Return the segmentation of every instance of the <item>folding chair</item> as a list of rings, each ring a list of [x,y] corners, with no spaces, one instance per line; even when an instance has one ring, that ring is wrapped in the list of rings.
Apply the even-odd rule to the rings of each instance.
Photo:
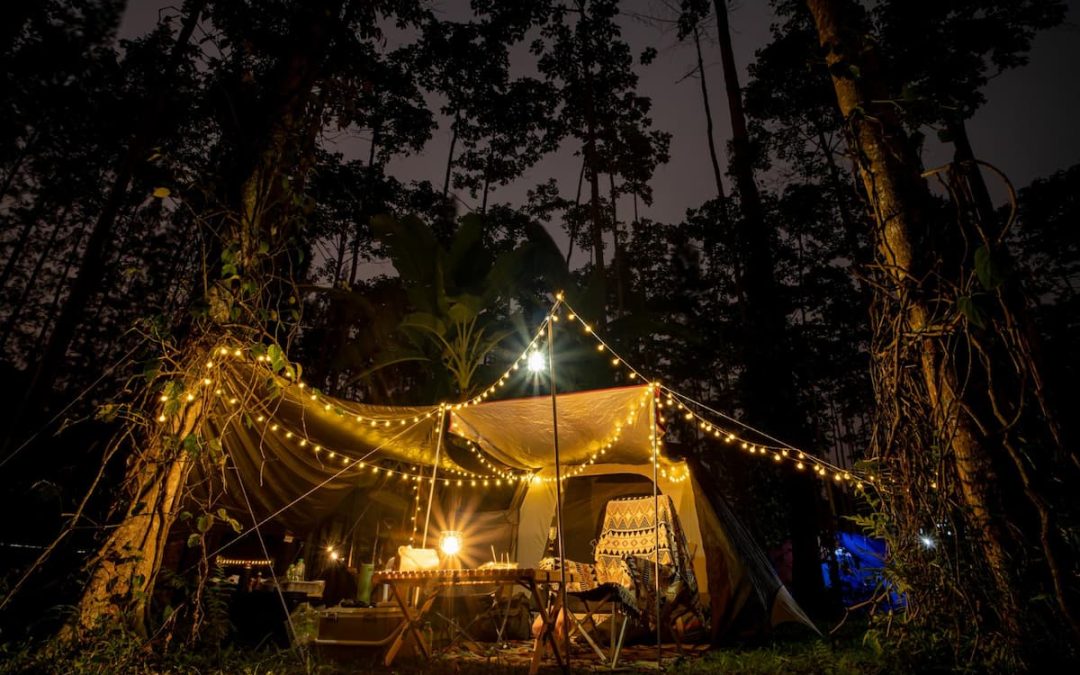
[[[594,551],[598,578],[612,581],[633,590],[635,600],[633,606],[651,630],[668,629],[681,652],[687,626],[704,624],[704,614],[700,604],[697,582],[687,544],[670,496],[660,495],[657,504],[652,496],[617,499],[606,503],[602,530]],[[661,612],[660,626],[656,626],[656,573],[658,555]]]
[[[616,667],[630,617],[637,617],[634,592],[614,580],[602,580],[597,576],[597,565],[573,561],[565,561],[567,571],[575,573],[580,582],[569,582],[567,588],[567,595],[581,602],[585,609],[585,616],[581,619],[567,607],[564,616],[570,619],[569,630],[578,632],[594,651],[603,663]],[[590,624],[594,632],[599,632],[594,615],[606,605],[610,607],[610,619],[611,637],[609,641],[609,653],[605,653],[586,629],[586,624]],[[562,563],[558,558],[546,557],[538,565],[539,569],[559,570]],[[621,619],[617,637],[615,626],[617,617]],[[630,578],[626,575],[619,580]]]

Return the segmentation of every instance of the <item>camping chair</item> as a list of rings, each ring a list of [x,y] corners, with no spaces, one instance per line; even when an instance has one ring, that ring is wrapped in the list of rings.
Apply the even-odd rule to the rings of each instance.
[[[680,651],[690,628],[703,625],[704,614],[700,604],[697,582],[687,544],[670,496],[660,495],[656,504],[652,496],[617,499],[606,504],[602,530],[594,551],[598,578],[611,580],[634,592],[633,606],[648,628],[655,630],[668,630]],[[660,588],[660,625],[656,626],[656,587]],[[659,585],[656,579],[657,557],[659,556]]]
[[[648,496],[610,500],[606,505],[601,532],[594,548],[594,564],[568,561],[568,568],[587,581],[568,586],[567,593],[585,606],[585,617],[579,620],[572,612],[573,625],[605,662],[609,661],[612,668],[616,667],[630,618],[640,619],[651,629],[657,630],[655,613],[651,610],[655,605],[657,536],[654,497]],[[702,623],[703,613],[700,606],[697,583],[686,541],[669,496],[661,495],[658,502],[661,606],[661,626],[669,630],[681,652],[687,628]],[[611,627],[610,655],[605,655],[590,637],[584,626],[588,624],[598,633],[594,615],[605,606],[610,607]],[[558,569],[558,559],[546,557],[540,564],[541,568]],[[617,618],[621,618],[617,638],[615,626]]]
[[[583,637],[603,663],[609,663],[612,669],[616,667],[630,617],[638,617],[634,592],[615,580],[600,579],[596,564],[568,560],[563,563],[556,557],[544,557],[537,566],[541,569],[559,570],[564,563],[568,572],[581,581],[567,583],[567,595],[581,602],[585,609],[585,617],[581,620],[568,607],[564,609],[564,616],[570,620],[568,627],[572,635],[575,630]],[[599,632],[594,616],[604,606],[610,607],[610,619],[611,635],[609,643],[610,653],[606,654],[586,629],[586,624],[590,624],[594,632]],[[617,637],[615,626],[617,617],[621,619]]]

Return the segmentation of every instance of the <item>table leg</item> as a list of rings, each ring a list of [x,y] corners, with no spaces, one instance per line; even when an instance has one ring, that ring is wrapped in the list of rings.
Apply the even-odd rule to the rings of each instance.
[[[530,675],[535,675],[545,652],[545,640],[550,643],[558,665],[562,666],[564,662],[564,656],[561,652],[555,634],[556,624],[561,607],[558,596],[550,604],[545,604],[540,594],[538,586],[534,583],[529,586],[537,605],[542,624],[534,643],[533,655],[530,670]],[[569,630],[568,621],[565,628]],[[570,655],[565,655],[567,659]]]
[[[389,667],[392,663],[403,645],[407,634],[411,634],[423,658],[430,659],[431,653],[418,627],[420,621],[430,609],[438,594],[434,589],[427,594],[420,605],[415,611],[409,607],[395,583],[390,583],[390,588],[395,599],[402,611],[404,616],[400,633],[388,649],[383,664]]]

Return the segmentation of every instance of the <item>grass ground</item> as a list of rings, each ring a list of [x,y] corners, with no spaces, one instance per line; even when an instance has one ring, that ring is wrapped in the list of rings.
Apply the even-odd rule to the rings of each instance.
[[[381,666],[378,652],[365,653],[351,652],[333,659],[331,654],[274,649],[253,650],[175,651],[165,658],[152,656],[121,645],[104,643],[98,648],[76,654],[13,652],[0,649],[0,673],[131,673],[178,674],[241,673],[248,675],[340,675],[356,673],[445,673],[457,675],[498,675],[528,672],[528,644],[517,644],[480,656],[463,651],[428,662],[399,662],[392,669]],[[680,675],[715,673],[798,675],[803,674],[879,674],[904,672],[896,661],[864,644],[865,627],[854,623],[830,637],[809,636],[803,631],[782,633],[757,644],[713,648],[696,655],[678,659],[671,649],[665,653],[664,672]],[[656,672],[655,653],[650,646],[629,647],[619,667],[620,672]],[[574,672],[611,672],[583,647],[575,651]],[[545,674],[561,672],[549,657],[540,671]]]

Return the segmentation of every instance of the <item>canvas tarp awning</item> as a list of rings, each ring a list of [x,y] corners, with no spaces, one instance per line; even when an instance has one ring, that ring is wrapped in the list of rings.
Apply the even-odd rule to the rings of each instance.
[[[358,489],[370,490],[405,480],[400,473],[372,473],[372,466],[393,467],[410,476],[419,468],[434,465],[439,407],[371,406],[314,393],[259,366],[240,362],[222,366],[218,383],[221,393],[215,415],[210,418],[211,429],[219,436],[231,460],[225,471],[226,490],[244,511],[248,499],[257,518],[277,514],[276,519],[293,529],[308,529],[330,514],[351,491]],[[462,470],[447,453],[440,453],[439,471]],[[355,459],[365,461],[364,468],[347,468]]]
[[[651,425],[650,386],[636,386],[561,394],[557,396],[558,428],[561,464],[568,466],[584,464],[595,456],[597,461],[634,464],[649,463]],[[538,470],[554,466],[552,401],[550,395],[530,398],[505,400],[457,408],[451,411],[450,431],[475,443],[497,461],[519,470]]]

